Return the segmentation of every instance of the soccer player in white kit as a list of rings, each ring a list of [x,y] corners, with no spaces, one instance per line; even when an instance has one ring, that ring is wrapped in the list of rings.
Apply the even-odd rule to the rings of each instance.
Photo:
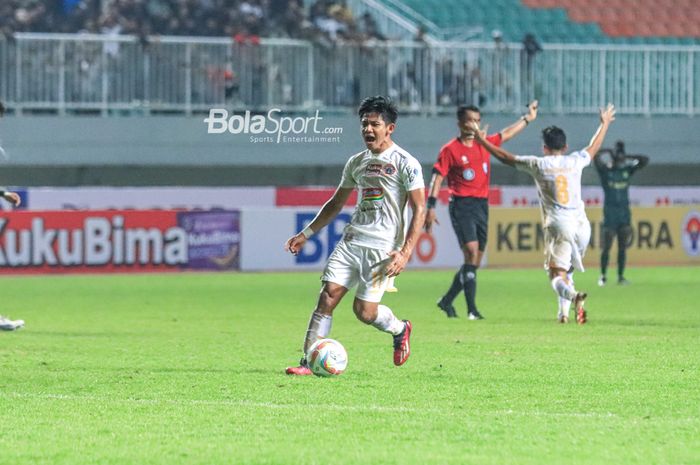
[[[7,331],[13,331],[24,327],[24,320],[12,320],[4,316],[0,315],[0,330]],[[0,198],[1,198],[11,203],[13,206],[17,207],[21,204],[21,199],[19,195],[15,192],[7,191],[0,189]],[[2,104],[0,101],[0,108]]]
[[[390,277],[398,275],[405,267],[420,234],[425,215],[424,183],[421,166],[415,158],[392,141],[391,136],[395,128],[398,114],[396,107],[388,98],[378,96],[364,99],[359,108],[362,136],[367,149],[351,157],[345,165],[340,183],[336,191],[305,229],[290,238],[284,248],[294,254],[299,252],[309,237],[322,229],[340,212],[353,190],[358,190],[358,201],[350,222],[345,228],[343,236],[330,256],[321,277],[323,283],[318,302],[310,318],[303,346],[303,355],[299,366],[287,367],[286,373],[292,375],[311,375],[304,355],[317,339],[326,337],[330,334],[333,311],[350,288],[357,286],[353,307],[354,313],[359,320],[393,336],[394,354],[393,361],[397,366],[405,363],[410,354],[411,321],[398,319],[389,307],[380,304]],[[409,227],[405,228],[408,217],[407,205],[413,212]]]
[[[575,303],[577,323],[584,324],[587,320],[584,304],[587,294],[574,289],[573,274],[574,268],[583,271],[582,259],[590,239],[591,227],[585,213],[584,203],[581,197],[581,177],[583,169],[590,164],[600,149],[610,124],[615,118],[615,108],[611,103],[606,108],[600,110],[600,125],[586,148],[566,155],[567,146],[565,132],[556,126],[550,126],[543,131],[544,157],[530,156],[516,156],[488,142],[476,123],[474,123],[478,139],[490,153],[506,164],[528,173],[534,178],[538,191],[540,202],[545,244],[545,268],[548,272],[552,286],[559,298],[558,319],[559,323],[567,323],[571,301]]]
[[[0,330],[7,331],[13,331],[22,328],[25,324],[24,320],[12,320],[4,316],[0,315]],[[0,188],[0,198],[1,198],[9,202],[16,207],[20,205],[21,199],[19,195],[15,192],[2,190]]]
[[[22,328],[24,325],[24,320],[12,320],[4,316],[0,315],[0,330],[11,331]],[[10,202],[13,206],[18,207],[21,202],[20,196],[16,192],[0,190],[0,198]],[[2,102],[0,102],[0,119],[4,114],[5,108]],[[4,152],[1,146],[0,149],[0,155],[4,156]]]

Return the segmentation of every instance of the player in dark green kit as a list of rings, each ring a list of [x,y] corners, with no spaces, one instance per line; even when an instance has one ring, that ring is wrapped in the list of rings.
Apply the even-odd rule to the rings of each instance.
[[[601,275],[598,281],[598,286],[603,286],[607,283],[606,273],[609,261],[609,254],[613,241],[617,236],[618,252],[618,284],[626,285],[630,283],[624,277],[626,258],[626,250],[632,237],[631,216],[629,201],[629,188],[631,175],[648,164],[649,158],[642,155],[626,155],[623,141],[618,141],[615,146],[615,150],[605,149],[601,151],[599,156],[595,158],[595,165],[600,177],[602,186],[605,194],[604,207],[603,236],[601,247]]]

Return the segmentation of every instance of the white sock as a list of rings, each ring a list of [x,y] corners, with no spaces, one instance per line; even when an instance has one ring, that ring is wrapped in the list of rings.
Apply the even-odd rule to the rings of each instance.
[[[306,354],[311,345],[319,339],[327,337],[330,333],[332,325],[332,315],[327,315],[315,310],[312,314],[309,322],[303,348],[304,354]]]
[[[559,305],[559,315],[565,316],[569,318],[570,308],[572,301],[566,298],[558,297]],[[567,274],[567,278],[571,287],[575,289],[575,286],[573,278],[573,271],[569,271]]]
[[[404,329],[405,323],[397,318],[393,313],[389,307],[380,304],[378,307],[377,316],[374,322],[371,323],[375,328],[393,335],[399,335]]]
[[[559,315],[569,317],[570,309],[570,308],[572,301],[561,297],[558,297],[559,307]]]
[[[577,293],[573,286],[569,284],[560,276],[556,276],[551,282],[552,287],[557,294],[561,297],[568,300],[574,300]]]

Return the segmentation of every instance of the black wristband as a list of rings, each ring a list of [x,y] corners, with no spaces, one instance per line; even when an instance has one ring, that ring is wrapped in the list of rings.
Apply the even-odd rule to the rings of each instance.
[[[0,190],[0,197],[4,197],[4,196],[6,193],[6,191],[2,190]]]
[[[527,119],[525,115],[524,116],[523,114],[522,119],[526,124],[527,125],[529,125],[529,121]]]
[[[437,198],[433,196],[429,196],[427,200],[427,208],[430,209],[435,208],[437,200]]]

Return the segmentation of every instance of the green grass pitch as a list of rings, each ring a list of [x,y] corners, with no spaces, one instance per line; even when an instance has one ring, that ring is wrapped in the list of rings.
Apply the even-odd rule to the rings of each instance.
[[[318,273],[256,274],[203,274],[69,277],[4,277],[0,312],[28,321],[25,330],[0,335],[0,464],[462,464],[496,465],[587,464],[700,464],[700,268],[639,268],[628,271],[632,286],[597,288],[595,269],[576,276],[578,288],[589,291],[589,325],[557,325],[555,296],[541,270],[482,270],[479,274],[478,302],[486,321],[467,321],[462,296],[458,302],[459,319],[447,320],[434,304],[451,279],[452,272],[407,270],[397,281],[400,292],[383,299],[399,317],[413,320],[412,356],[403,368],[392,366],[391,337],[356,321],[351,310],[351,295],[337,308],[331,336],[342,341],[349,353],[349,371],[334,379],[284,376],[283,368],[298,361],[299,347],[319,288]]]

